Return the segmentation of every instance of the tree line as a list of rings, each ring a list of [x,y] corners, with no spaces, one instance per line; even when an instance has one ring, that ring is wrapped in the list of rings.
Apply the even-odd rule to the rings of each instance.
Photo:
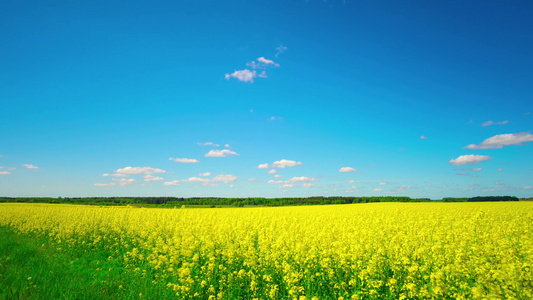
[[[125,205],[155,205],[163,207],[170,207],[187,205],[215,207],[218,206],[233,206],[237,207],[252,206],[288,206],[342,204],[363,203],[390,202],[474,202],[501,201],[518,201],[519,199],[513,196],[489,196],[465,198],[444,198],[441,200],[431,200],[428,198],[413,198],[400,196],[348,197],[335,196],[327,197],[317,196],[315,197],[270,198],[253,197],[243,198],[196,197],[189,198],[175,197],[82,197],[64,198],[60,197],[56,198],[38,197],[0,197],[0,202],[44,203],[78,204],[108,206]]]

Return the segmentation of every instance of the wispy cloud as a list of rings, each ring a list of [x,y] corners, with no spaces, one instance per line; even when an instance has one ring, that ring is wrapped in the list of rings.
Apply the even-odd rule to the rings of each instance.
[[[105,187],[112,187],[116,186],[116,183],[95,183],[94,186]]]
[[[113,172],[117,174],[123,174],[128,175],[143,174],[147,175],[155,173],[166,173],[167,171],[161,169],[149,167],[129,167],[129,166],[124,168],[118,169],[114,171]],[[115,176],[119,177],[121,176],[115,175],[108,175],[111,176]]]
[[[490,120],[485,122],[480,126],[484,127],[492,125],[503,125],[508,123],[509,122],[508,120],[496,122],[494,122]]]
[[[198,163],[200,162],[196,159],[184,158],[174,158],[170,157],[169,160],[181,163]]]
[[[287,180],[286,183],[303,183],[307,182],[318,181],[318,179],[316,178],[301,176],[303,177],[294,177]]]
[[[504,134],[496,135],[485,140],[479,144],[470,144],[462,149],[497,149],[505,147],[503,146],[516,145],[521,145],[525,142],[529,142],[533,141],[533,135],[528,132],[519,132],[521,133]]]
[[[21,166],[23,166],[29,169],[38,169],[38,167],[34,165],[30,164],[24,164]]]
[[[235,152],[228,149],[225,149],[221,150],[211,150],[203,156],[208,157],[226,157],[229,155],[236,155],[238,156],[239,154]]]
[[[164,181],[163,185],[168,186],[178,186],[180,185],[180,181],[178,180],[173,180],[175,181],[165,182]]]
[[[376,188],[372,191],[377,192],[382,192],[383,190],[384,189]]]
[[[145,175],[144,177],[144,181],[148,182],[163,181],[164,179],[165,178],[159,177],[158,177],[151,175]]]
[[[5,171],[0,171],[0,175],[11,175],[11,172]]]
[[[470,154],[472,155],[463,155],[458,157],[458,158],[450,160],[449,163],[457,166],[468,165],[474,165],[482,161],[484,161],[492,159],[492,157],[484,155],[476,155]]]
[[[288,49],[288,48],[282,45],[281,45],[277,47],[276,50],[277,51],[275,56],[277,57],[282,53]]]
[[[204,173],[199,173],[199,176],[203,176],[203,177],[207,176],[211,176],[211,173],[210,172],[206,172]]]
[[[270,184],[281,184],[284,182],[280,180],[268,180],[267,183]]]
[[[427,139],[427,137],[423,135],[422,136],[421,134],[420,139],[425,139],[423,140]]]
[[[135,179],[131,179],[121,178],[122,179],[113,178],[112,180],[119,182],[119,185],[122,186],[128,186],[133,185],[137,182],[136,181]]]

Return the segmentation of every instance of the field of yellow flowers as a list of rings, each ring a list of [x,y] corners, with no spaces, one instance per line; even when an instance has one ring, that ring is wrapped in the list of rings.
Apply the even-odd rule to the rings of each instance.
[[[507,202],[503,203],[382,203],[297,207],[185,209],[151,209],[127,207],[106,207],[34,204],[0,204],[0,226],[4,235],[10,234],[10,241],[26,238],[25,242],[38,244],[32,253],[46,252],[57,261],[55,265],[36,264],[34,268],[26,268],[26,272],[36,272],[35,268],[56,268],[56,270],[40,270],[41,278],[75,265],[79,271],[72,274],[88,273],[90,286],[97,284],[102,297],[121,298],[232,299],[521,299],[533,299],[533,202]],[[28,282],[4,296],[38,298],[39,294],[32,293],[33,283],[39,281],[34,274],[19,274]],[[14,285],[16,281],[8,281],[5,275],[15,276],[9,261],[17,255],[4,249],[0,262],[0,283]],[[70,289],[64,289],[61,293],[75,293]],[[20,294],[25,288],[27,294]]]

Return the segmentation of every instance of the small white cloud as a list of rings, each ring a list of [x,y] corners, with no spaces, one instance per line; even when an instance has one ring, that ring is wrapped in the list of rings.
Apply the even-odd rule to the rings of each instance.
[[[235,186],[233,185],[229,185],[229,188],[235,188]]]
[[[533,141],[533,135],[528,132],[520,132],[522,133],[506,134],[502,134],[491,137],[485,140],[481,143],[477,145],[475,144],[471,144],[464,147],[463,149],[497,149],[505,147],[503,146],[516,145],[521,145],[525,142],[529,142]]]
[[[204,176],[202,177],[211,176],[211,173],[210,172],[206,172],[204,173],[199,173],[199,176]]]
[[[225,75],[225,79],[228,80],[231,78],[235,78],[239,80],[239,81],[252,83],[254,82],[253,78],[257,77],[257,72],[254,70],[245,69],[243,70],[236,70],[232,73],[231,74],[227,73]]]
[[[111,187],[116,186],[116,183],[95,183],[94,186],[107,187]]]
[[[495,182],[496,185],[503,185],[503,182],[499,181]]]
[[[287,180],[286,183],[290,183],[305,182],[318,181],[318,179],[309,177],[301,176],[303,177],[294,177],[290,179]]]
[[[268,169],[269,167],[270,166],[266,163],[262,164],[261,164],[256,167],[259,169]]]
[[[484,169],[480,168],[473,168],[472,171],[481,171]]]
[[[248,181],[251,182],[261,182],[261,180],[258,180],[253,178],[249,178]]]
[[[200,162],[196,159],[184,158],[174,158],[170,157],[169,160],[181,163],[198,163]]]
[[[421,135],[420,139],[426,139],[428,138],[423,135]]]
[[[280,168],[293,167],[298,166],[303,164],[304,163],[289,160],[283,159],[282,160],[273,162],[272,165],[272,167]]]
[[[285,184],[279,187],[281,189],[292,188],[295,186],[291,184]]]
[[[236,155],[238,156],[239,154],[235,152],[228,149],[219,150],[215,150],[215,149],[210,151],[203,156],[208,157],[226,157],[229,155]]]
[[[270,180],[266,182],[269,184],[281,184],[284,182],[280,180]]]
[[[10,175],[11,173],[12,172],[4,171],[0,171],[0,175]]]
[[[229,144],[225,144],[224,147],[229,148],[231,148]]]
[[[345,180],[346,183],[354,183],[357,181],[353,180]]]
[[[387,183],[385,182],[379,182],[379,185],[387,185]]]
[[[145,175],[144,177],[144,181],[150,182],[161,181],[165,179],[161,177],[157,177],[152,175]]]
[[[130,179],[122,178],[120,179],[114,178],[111,180],[118,181],[120,186],[127,186],[134,185],[136,181],[135,179]]]
[[[377,188],[372,191],[377,192],[382,192],[383,190],[384,189]]]
[[[277,172],[277,170],[273,169],[270,170],[266,173],[271,174],[276,174]]]
[[[309,188],[311,187],[314,187],[316,185],[309,183],[305,183],[301,186]]]
[[[504,171],[504,169],[503,168],[500,168],[496,171],[502,172],[500,171]]]
[[[481,124],[483,125],[480,126],[484,127],[492,125],[503,125],[508,123],[510,121],[506,120],[504,121],[495,122],[491,121],[487,121]]]
[[[279,67],[279,64],[274,62],[274,61],[267,59],[264,57],[259,57],[257,60],[258,62],[268,66],[271,65],[277,67]]]
[[[176,181],[164,182],[163,185],[168,186],[176,186],[180,185],[180,181],[178,180],[174,180]]]
[[[181,180],[184,182],[200,182],[205,183],[203,182],[208,182],[211,180],[206,178],[191,177],[185,180]]]
[[[226,183],[236,181],[238,178],[239,177],[234,175],[228,174],[226,175],[218,175],[211,179],[213,181],[220,181]]]
[[[29,169],[38,169],[38,167],[31,164],[25,164],[21,165]]]
[[[274,116],[272,116],[267,120],[271,121],[278,120],[282,121],[283,119],[283,117],[279,117],[278,115],[278,117]]]
[[[272,177],[278,178],[282,178],[284,176],[277,174]]]
[[[351,167],[341,167],[338,172],[359,172],[359,170],[357,170]]]
[[[492,157],[484,155],[476,155],[470,154],[472,155],[463,155],[458,157],[458,158],[450,160],[449,163],[458,166],[466,165],[471,164],[469,165],[474,165],[482,161],[484,161],[492,159]]]
[[[526,190],[533,189],[533,186],[524,186],[523,189],[528,189]]]
[[[133,175],[136,174],[143,174],[147,175],[155,173],[166,173],[166,171],[161,169],[148,167],[126,167],[124,168],[115,170],[114,173],[123,174]]]

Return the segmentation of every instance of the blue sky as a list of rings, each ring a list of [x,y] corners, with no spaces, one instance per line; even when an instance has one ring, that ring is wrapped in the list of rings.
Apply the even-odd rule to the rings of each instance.
[[[14,1],[0,3],[0,33],[2,40],[0,67],[0,196],[171,196],[184,197],[207,196],[234,197],[351,196],[396,195],[431,198],[494,195],[533,196],[533,55],[533,3],[522,1],[450,1],[439,3],[420,1],[128,1],[48,1],[44,2]]]

